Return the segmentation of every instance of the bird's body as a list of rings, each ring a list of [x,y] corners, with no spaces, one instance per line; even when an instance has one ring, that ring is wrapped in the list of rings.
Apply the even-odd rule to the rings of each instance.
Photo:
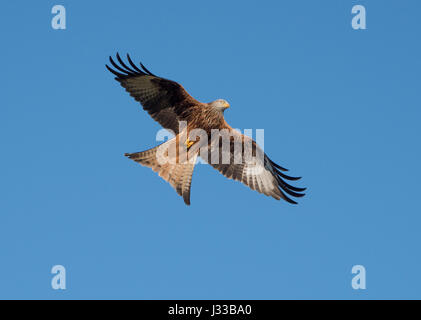
[[[283,193],[296,197],[301,197],[305,188],[298,188],[287,184],[284,180],[295,180],[300,179],[284,175],[285,169],[271,161],[255,141],[230,127],[224,118],[224,112],[230,105],[222,98],[209,103],[202,103],[191,97],[183,87],[176,82],[156,76],[140,64],[141,69],[134,64],[128,55],[129,68],[117,54],[118,65],[110,56],[110,62],[115,70],[107,66],[108,70],[116,75],[116,80],[139,102],[148,113],[166,129],[170,130],[174,133],[175,137],[161,145],[147,151],[125,154],[131,159],[154,170],[165,180],[169,182],[184,199],[186,204],[190,204],[190,192],[192,173],[198,156],[202,157],[212,166],[227,177],[240,181],[255,190],[278,200],[282,198],[291,203],[297,203]],[[204,134],[210,139],[197,139],[197,132]],[[215,130],[224,134],[214,136]],[[185,154],[179,150],[185,150]]]

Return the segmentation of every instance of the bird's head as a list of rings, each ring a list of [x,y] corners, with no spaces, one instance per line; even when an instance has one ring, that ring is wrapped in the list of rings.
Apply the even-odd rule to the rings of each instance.
[[[226,111],[224,110],[230,107],[229,103],[226,100],[222,99],[218,99],[210,103],[210,106],[214,107],[216,109],[220,110],[222,112]]]

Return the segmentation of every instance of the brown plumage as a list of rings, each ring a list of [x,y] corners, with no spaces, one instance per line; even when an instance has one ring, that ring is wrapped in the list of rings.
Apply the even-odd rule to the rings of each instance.
[[[136,101],[140,102],[143,107],[162,127],[172,130],[176,136],[163,144],[152,149],[141,152],[125,154],[131,159],[145,166],[149,167],[174,187],[178,194],[182,196],[186,204],[190,205],[190,194],[192,175],[197,156],[200,156],[221,173],[228,178],[240,181],[252,189],[278,200],[283,199],[291,203],[297,203],[285,194],[295,197],[302,197],[305,188],[298,188],[290,185],[284,180],[299,180],[285,174],[286,169],[273,162],[253,140],[230,127],[224,119],[223,111],[230,106],[226,101],[220,99],[210,103],[202,103],[191,97],[183,87],[176,82],[156,76],[140,63],[140,68],[134,64],[128,54],[126,63],[116,54],[118,64],[110,57],[111,67],[106,65],[107,69],[115,75],[117,80]],[[205,144],[188,140],[189,134],[195,129],[203,129],[210,137],[213,129],[226,130],[230,143],[227,150],[221,148],[224,137],[218,136],[213,140],[209,139]],[[159,150],[167,150],[163,153],[167,158],[172,160],[165,163],[160,162],[158,158]],[[178,154],[172,155],[171,148],[178,151],[182,149],[186,151],[186,156],[182,160]],[[180,121],[187,122],[187,129],[180,132]],[[216,149],[220,150],[217,161],[210,156]],[[244,156],[247,152],[255,157],[251,160]],[[236,143],[241,146],[240,152],[234,147]],[[200,152],[204,149],[208,152],[205,156]],[[237,155],[243,160],[238,162]],[[228,163],[222,158],[229,159]]]

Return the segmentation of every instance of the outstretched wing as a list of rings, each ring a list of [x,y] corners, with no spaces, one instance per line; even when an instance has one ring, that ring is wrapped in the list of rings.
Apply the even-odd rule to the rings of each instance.
[[[282,172],[288,170],[274,163],[263,151],[254,140],[246,136],[235,130],[230,129],[230,147],[224,148],[221,136],[217,145],[220,151],[216,160],[212,161],[212,146],[208,149],[207,162],[225,176],[225,177],[239,181],[246,185],[252,189],[278,200],[283,199],[288,202],[293,204],[297,204],[297,202],[288,197],[287,194],[293,197],[301,197],[306,194],[302,193],[307,188],[299,188],[288,184],[285,180],[299,181],[300,177],[290,177]],[[251,159],[246,156],[247,151],[252,156]],[[235,144],[242,145],[237,150]]]
[[[179,134],[179,121],[182,121],[192,110],[196,106],[201,105],[201,103],[190,96],[182,86],[176,82],[156,76],[140,63],[140,68],[134,64],[129,55],[126,56],[130,67],[123,61],[117,52],[116,56],[118,64],[110,57],[109,59],[113,68],[106,65],[107,69],[115,75],[117,80],[136,101],[140,102],[143,107],[151,116],[155,120],[161,124],[164,128],[172,130],[175,134]]]

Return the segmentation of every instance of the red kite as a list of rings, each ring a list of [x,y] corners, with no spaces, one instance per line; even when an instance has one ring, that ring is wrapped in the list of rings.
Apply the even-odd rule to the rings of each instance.
[[[303,197],[305,188],[293,187],[284,180],[296,181],[300,177],[292,177],[285,174],[286,169],[273,162],[262,150],[253,139],[242,134],[228,125],[224,118],[224,111],[230,106],[226,100],[219,99],[209,103],[202,103],[193,98],[179,83],[153,75],[141,62],[139,67],[134,64],[129,55],[126,56],[129,66],[116,54],[118,64],[110,57],[110,62],[113,68],[106,65],[107,69],[115,75],[117,80],[135,100],[139,102],[150,115],[155,120],[164,128],[174,132],[175,137],[161,145],[146,151],[124,154],[129,158],[145,166],[149,167],[173,186],[179,195],[183,197],[185,203],[189,206],[192,175],[198,154],[227,178],[237,180],[248,186],[252,189],[278,200],[282,199],[293,204],[297,203],[286,195],[287,194],[293,197]],[[209,156],[203,157],[198,149],[194,150],[193,146],[200,143],[189,139],[189,132],[199,129],[211,135],[212,130],[224,131],[229,133],[229,141],[228,148],[217,155],[217,161],[211,161]],[[170,143],[174,144],[178,149],[187,148],[190,161],[176,161],[163,163],[158,160],[159,148]],[[247,149],[251,150],[254,159],[241,158]],[[185,132],[180,132],[180,121],[187,124]],[[237,154],[234,147],[236,143],[243,147]],[[213,148],[210,141],[205,146],[209,152]],[[219,147],[222,143],[222,135],[215,144]],[[220,161],[224,157],[228,158],[228,162]]]

